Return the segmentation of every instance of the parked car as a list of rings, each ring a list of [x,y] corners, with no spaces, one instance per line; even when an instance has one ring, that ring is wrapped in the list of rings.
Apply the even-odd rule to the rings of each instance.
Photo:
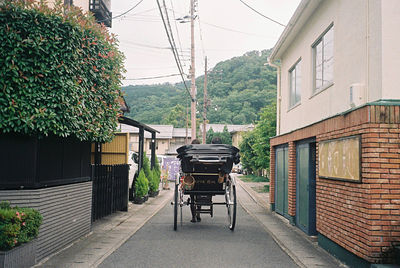
[[[243,170],[242,171],[242,167],[241,163],[234,165],[232,169],[232,172],[235,173],[241,174]]]
[[[138,168],[138,155],[136,152],[130,151],[129,150],[128,164],[130,165],[129,174],[129,196],[132,197],[133,195],[133,182],[136,176],[137,178],[138,174],[137,175]]]

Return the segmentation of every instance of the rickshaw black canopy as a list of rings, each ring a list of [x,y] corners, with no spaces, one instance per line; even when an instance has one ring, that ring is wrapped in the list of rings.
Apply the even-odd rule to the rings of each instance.
[[[233,146],[224,144],[191,144],[189,145],[184,145],[177,149],[178,155],[177,157],[181,160],[181,165],[182,171],[186,173],[195,172],[207,172],[230,173],[234,162],[236,165],[240,160],[239,149]]]

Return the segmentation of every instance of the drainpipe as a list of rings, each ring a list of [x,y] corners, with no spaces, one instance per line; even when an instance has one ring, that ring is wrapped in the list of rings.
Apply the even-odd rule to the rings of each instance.
[[[272,67],[277,69],[277,125],[276,129],[277,135],[280,135],[281,131],[280,128],[281,130],[281,68],[280,66],[273,63],[272,63],[270,58],[268,58],[268,60],[267,64],[271,66]]]

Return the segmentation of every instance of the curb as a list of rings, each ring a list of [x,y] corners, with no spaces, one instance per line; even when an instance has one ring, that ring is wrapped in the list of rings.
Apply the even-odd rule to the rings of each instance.
[[[245,206],[241,200],[239,200],[239,202],[245,211],[255,219],[263,228],[273,239],[278,245],[294,262],[296,264],[300,267],[304,268],[308,267],[302,262],[300,260],[295,254],[291,252],[279,238],[252,212]],[[248,188],[242,181],[238,179],[239,183],[241,187],[249,196],[255,202],[262,207],[268,210],[268,213],[271,213],[268,209],[261,205],[259,203],[256,199],[250,192]]]
[[[255,191],[246,185],[241,179],[236,176],[236,181],[238,181],[240,185],[254,201],[259,205],[268,211],[270,211],[270,207],[269,209],[268,204],[267,202],[267,206],[263,203],[265,202],[260,201],[260,199],[257,195]]]

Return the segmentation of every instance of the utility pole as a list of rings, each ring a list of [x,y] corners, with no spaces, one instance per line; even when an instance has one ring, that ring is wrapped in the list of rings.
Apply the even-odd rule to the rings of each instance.
[[[207,101],[207,57],[205,57],[205,68],[204,85],[204,89],[203,96],[204,94],[203,113],[203,125],[202,142],[204,144],[206,144],[206,123]]]
[[[190,10],[191,26],[191,79],[191,140],[197,139],[196,138],[196,95],[195,74],[195,54],[194,33],[194,1],[196,0],[191,0],[190,4],[191,4]]]
[[[186,114],[185,118],[186,124],[186,131],[185,144],[189,144],[188,139],[188,123],[189,119],[188,118],[189,114],[188,107],[188,101],[186,104]]]

